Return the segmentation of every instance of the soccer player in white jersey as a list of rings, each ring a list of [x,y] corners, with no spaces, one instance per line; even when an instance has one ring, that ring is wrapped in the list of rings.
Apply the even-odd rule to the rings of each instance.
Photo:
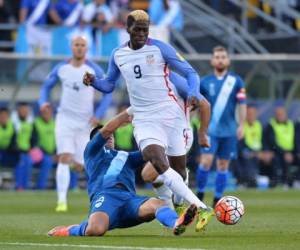
[[[127,30],[130,36],[130,41],[124,45],[114,50],[110,59],[107,77],[102,79],[88,73],[84,76],[84,83],[93,87],[105,93],[109,93],[113,91],[115,83],[121,74],[125,78],[133,113],[134,136],[143,155],[144,159],[151,162],[159,174],[157,181],[161,181],[177,195],[184,198],[191,204],[196,204],[200,209],[200,213],[203,218],[201,227],[205,226],[212,214],[211,210],[207,211],[207,206],[197,198],[184,182],[186,175],[186,149],[185,144],[187,124],[187,105],[178,98],[178,95],[173,83],[169,80],[170,66],[187,79],[188,87],[188,106],[197,105],[201,99],[199,91],[199,77],[195,70],[170,46],[160,41],[148,38],[149,28],[149,17],[147,13],[141,10],[137,10],[130,13],[127,19]]]
[[[83,165],[83,155],[84,149],[89,139],[89,134],[92,126],[96,126],[97,118],[101,118],[104,114],[111,101],[111,94],[105,94],[102,99],[94,115],[94,90],[83,84],[82,80],[85,72],[89,72],[99,77],[103,77],[103,70],[96,64],[86,59],[87,47],[88,47],[86,39],[80,36],[76,36],[72,41],[72,49],[73,57],[69,60],[64,61],[58,64],[47,77],[41,89],[39,103],[41,110],[49,108],[49,95],[51,90],[59,80],[62,84],[62,90],[60,102],[56,119],[56,126],[55,130],[57,149],[57,153],[59,156],[59,161],[56,172],[56,180],[58,199],[56,211],[61,212],[67,211],[67,193],[70,181],[70,165]]]

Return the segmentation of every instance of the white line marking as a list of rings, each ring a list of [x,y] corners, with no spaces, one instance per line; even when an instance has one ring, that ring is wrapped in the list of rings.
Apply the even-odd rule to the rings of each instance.
[[[159,248],[143,247],[123,246],[101,245],[97,245],[77,244],[55,244],[41,243],[21,242],[0,242],[0,245],[23,246],[28,246],[47,247],[59,247],[66,248],[64,247],[75,248],[73,247],[82,248],[105,249],[113,249],[132,250],[204,250],[206,249],[192,248]]]

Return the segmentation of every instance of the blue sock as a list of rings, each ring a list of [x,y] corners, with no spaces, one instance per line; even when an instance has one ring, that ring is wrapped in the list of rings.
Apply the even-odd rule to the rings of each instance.
[[[24,153],[23,157],[24,157],[23,173],[22,178],[23,184],[23,188],[26,189],[30,188],[30,183],[32,175],[32,161],[30,155],[28,153]]]
[[[47,187],[47,183],[50,171],[51,171],[53,164],[53,162],[50,155],[44,153],[42,162],[40,164],[40,171],[37,183],[37,189],[44,189]]]
[[[85,236],[86,226],[87,228],[88,222],[89,221],[85,221],[83,222],[79,225],[73,226],[69,229],[69,232],[70,236]]]
[[[170,228],[174,228],[176,221],[178,218],[178,216],[176,212],[170,208],[165,206],[164,207],[158,208],[156,211],[156,218],[159,222],[165,226]]]
[[[228,170],[224,170],[222,171],[218,170],[217,172],[215,186],[215,198],[220,198],[222,197],[225,190],[227,184],[228,174]]]
[[[71,174],[70,179],[70,183],[69,187],[70,189],[74,189],[78,187],[78,173],[74,171],[71,171],[70,174]]]
[[[199,164],[199,165],[196,172],[196,177],[197,191],[200,192],[204,192],[208,179],[209,170],[206,170],[203,165]]]
[[[22,181],[22,160],[20,159],[15,168],[15,183],[16,189],[23,188]]]

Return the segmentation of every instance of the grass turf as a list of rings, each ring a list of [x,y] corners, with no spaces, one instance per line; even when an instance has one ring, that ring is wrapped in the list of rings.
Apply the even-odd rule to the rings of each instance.
[[[70,193],[69,213],[55,213],[54,208],[56,196],[55,192],[25,192],[21,193],[11,192],[0,192],[0,249],[84,249],[77,247],[67,247],[51,244],[79,244],[83,245],[116,246],[131,246],[165,248],[177,248],[188,249],[192,248],[232,250],[239,249],[246,250],[250,249],[267,250],[275,250],[280,249],[289,250],[300,250],[300,191],[291,191],[273,190],[264,192],[254,191],[244,191],[230,194],[237,196],[244,202],[246,213],[239,224],[232,226],[225,226],[213,219],[204,233],[194,233],[194,226],[190,227],[185,234],[179,237],[172,236],[172,232],[163,229],[156,221],[132,228],[111,231],[103,237],[96,237],[92,238],[84,237],[52,238],[46,236],[47,231],[58,225],[66,225],[79,223],[86,218],[88,211],[88,200],[86,192]],[[5,243],[39,243],[51,245],[9,245]],[[211,202],[211,196],[207,196],[207,201]]]

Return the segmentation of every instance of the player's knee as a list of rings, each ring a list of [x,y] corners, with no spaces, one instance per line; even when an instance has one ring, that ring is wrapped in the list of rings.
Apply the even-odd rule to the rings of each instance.
[[[202,157],[201,160],[201,165],[205,170],[209,170],[212,164],[212,160],[214,160],[210,157]]]
[[[228,170],[229,166],[229,161],[227,160],[219,160],[217,166],[218,170],[223,171],[224,171]]]
[[[85,235],[88,236],[102,236],[106,233],[106,229],[101,225],[94,223],[90,224],[89,224],[86,229]]]
[[[158,174],[156,170],[154,168],[150,162],[149,161],[143,169],[141,175],[144,181],[148,183],[151,183],[157,178]]]

